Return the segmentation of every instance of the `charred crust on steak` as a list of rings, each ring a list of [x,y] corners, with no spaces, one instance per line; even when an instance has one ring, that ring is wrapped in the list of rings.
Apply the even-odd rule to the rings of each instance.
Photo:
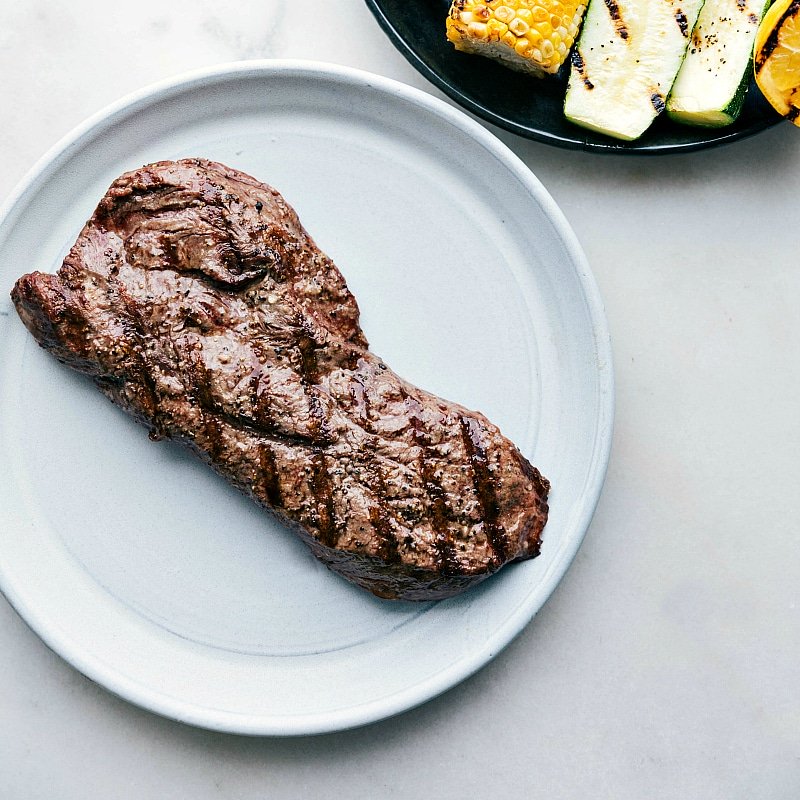
[[[371,352],[359,324],[359,309],[340,272],[305,231],[293,209],[276,190],[224,165],[199,159],[151,164],[118,177],[102,199],[55,276],[36,272],[21,277],[11,293],[20,317],[42,347],[68,365],[90,376],[105,395],[147,426],[153,439],[169,438],[185,445],[297,533],[329,568],[380,597],[413,600],[442,599],[475,585],[508,563],[537,556],[547,515],[548,482],[486,417],[407,384]]]

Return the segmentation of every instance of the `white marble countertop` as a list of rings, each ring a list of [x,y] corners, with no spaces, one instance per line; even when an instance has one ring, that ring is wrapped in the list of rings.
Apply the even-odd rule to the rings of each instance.
[[[584,246],[605,301],[613,340],[617,385],[616,433],[606,486],[582,550],[555,594],[518,639],[473,678],[414,711],[363,729],[302,739],[249,739],[196,730],[143,712],[93,684],[47,649],[7,604],[0,600],[3,679],[0,688],[0,794],[4,800],[114,798],[463,797],[785,799],[800,797],[800,549],[798,545],[800,441],[800,325],[796,308],[800,282],[795,235],[800,225],[800,131],[784,123],[759,136],[714,151],[650,159],[584,155],[498,134],[526,161],[559,203]],[[368,69],[438,94],[395,52],[361,0],[172,1],[113,4],[82,0],[66,4],[27,0],[0,5],[0,201],[42,153],[81,120],[132,89],[193,67],[252,57],[310,58]]]

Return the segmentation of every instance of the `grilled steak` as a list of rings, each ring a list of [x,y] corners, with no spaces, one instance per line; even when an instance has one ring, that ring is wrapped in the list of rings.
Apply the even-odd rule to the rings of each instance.
[[[19,315],[41,345],[69,366],[88,374],[107,396],[147,426],[153,439],[169,438],[189,446],[221,474],[290,526],[329,568],[381,597],[423,601],[450,596],[476,584],[509,562],[537,556],[547,513],[548,482],[484,416],[422,391],[399,378],[371,351],[361,330],[357,304],[333,262],[318,249],[278,191],[221,164],[200,160],[155,163],[119,177],[102,199],[56,275],[35,272],[21,277],[11,293]]]

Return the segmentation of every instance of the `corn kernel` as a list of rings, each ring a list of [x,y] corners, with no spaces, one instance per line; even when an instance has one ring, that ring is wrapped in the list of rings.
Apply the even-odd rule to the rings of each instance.
[[[517,42],[514,49],[521,56],[525,57],[531,48],[530,43],[524,38],[520,38]]]
[[[478,6],[473,10],[473,14],[477,20],[485,22],[490,18],[491,14],[490,10],[484,6]]]
[[[464,11],[459,14],[460,21],[466,25],[474,21],[474,16],[472,12]]]
[[[533,14],[529,8],[519,8],[516,13],[517,18],[518,18],[529,24],[533,21]]]
[[[468,25],[468,33],[470,37],[478,39],[485,39],[488,37],[487,26],[485,23],[477,22],[473,22]]]
[[[551,15],[550,19],[550,23],[553,29],[557,29],[561,25],[562,21],[560,17],[556,15]]]
[[[516,36],[524,36],[529,29],[529,25],[525,22],[519,18],[515,18],[509,25],[509,30],[513,32]]]
[[[512,8],[502,5],[495,9],[494,14],[495,18],[501,22],[508,24],[515,18],[515,12]]]
[[[537,6],[533,11],[533,18],[535,22],[540,23],[548,20],[550,16],[548,12],[545,8],[541,6]]]
[[[555,52],[555,49],[551,41],[546,39],[542,43],[540,48],[542,52],[543,58],[549,60]]]
[[[495,19],[490,19],[486,24],[488,32],[491,37],[499,40],[507,31],[509,27]]]
[[[510,47],[514,47],[516,44],[517,38],[512,32],[508,31],[502,36],[501,41]]]

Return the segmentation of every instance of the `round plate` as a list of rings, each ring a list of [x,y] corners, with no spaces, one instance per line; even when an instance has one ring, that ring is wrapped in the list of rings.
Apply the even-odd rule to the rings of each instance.
[[[246,62],[194,73],[125,99],[92,119],[46,156],[6,205],[0,228],[0,446],[2,454],[0,589],[49,646],[97,682],[124,698],[161,714],[208,728],[251,734],[302,734],[346,728],[395,714],[438,694],[485,664],[522,629],[553,590],[579,546],[598,497],[609,455],[613,398],[609,340],[599,295],[575,238],[554,202],[530,172],[503,144],[461,112],[419,91],[364,72],[302,62]],[[363,327],[376,350],[403,376],[434,392],[488,413],[553,482],[551,513],[541,557],[506,569],[474,590],[446,602],[417,604],[381,601],[323,568],[290,532],[170,442],[151,443],[146,433],[84,380],[38,348],[17,317],[7,295],[21,272],[54,271],[110,182],[122,172],[155,160],[190,156],[220,160],[282,190],[320,246],[334,258],[360,303]]]
[[[563,117],[563,104],[569,68],[564,67],[556,77],[539,80],[510,70],[486,58],[458,52],[445,38],[445,22],[450,0],[365,0],[383,29],[397,48],[420,73],[466,109],[492,123],[524,137],[567,148],[597,152],[653,154],[690,151],[721,144],[754,134],[783,120],[768,103],[752,81],[740,119],[725,128],[709,129],[678,125],[662,115],[641,138],[633,142],[622,142],[575,126]]]

